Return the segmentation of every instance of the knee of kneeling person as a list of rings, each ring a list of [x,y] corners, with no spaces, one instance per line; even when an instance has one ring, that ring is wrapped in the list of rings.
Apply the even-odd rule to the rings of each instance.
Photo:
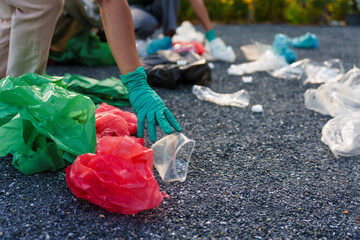
[[[157,22],[153,21],[150,20],[152,19],[143,19],[143,20],[137,23],[135,27],[135,31],[136,35],[137,35],[142,38],[146,38],[151,36],[155,31],[158,27],[158,26]]]

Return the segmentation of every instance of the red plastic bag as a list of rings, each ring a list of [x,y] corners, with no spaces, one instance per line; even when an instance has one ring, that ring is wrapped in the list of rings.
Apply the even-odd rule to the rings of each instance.
[[[105,103],[102,103],[95,111],[96,122],[105,114],[111,114],[111,115],[123,118],[126,122],[128,126],[129,135],[136,133],[137,129],[137,118],[135,114],[129,112],[123,111],[116,107],[109,105]],[[108,124],[109,127],[112,124]],[[102,121],[102,123],[106,123],[104,122]],[[116,136],[120,136],[122,135],[118,135]],[[97,124],[101,125],[100,123]],[[119,131],[122,132],[122,130]]]
[[[111,212],[115,212],[123,214],[134,214],[140,211],[153,208],[160,204],[163,198],[167,194],[159,192],[159,186],[152,173],[153,159],[152,149],[146,148],[137,143],[135,139],[130,137],[116,137],[104,136],[98,141],[97,154],[85,154],[77,157],[73,164],[66,169],[66,178],[68,185],[72,191],[77,197],[82,198],[99,206]]]
[[[182,51],[189,52],[194,52],[200,55],[202,55],[205,51],[205,49],[202,43],[196,41],[192,41],[190,42],[177,42],[173,43],[173,50],[176,52],[184,52]]]

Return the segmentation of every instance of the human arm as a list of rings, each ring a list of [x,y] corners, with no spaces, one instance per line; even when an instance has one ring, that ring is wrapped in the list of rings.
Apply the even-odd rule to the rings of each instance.
[[[129,99],[138,117],[138,130],[137,128],[138,137],[143,137],[145,120],[147,120],[149,133],[149,137],[152,142],[156,142],[156,126],[158,123],[165,133],[169,134],[173,131],[171,127],[180,132],[181,128],[173,115],[166,107],[163,101],[147,83],[147,77],[144,69],[141,64],[137,54],[135,43],[135,37],[132,19],[129,7],[126,0],[98,0],[104,28],[110,48],[122,74],[120,78],[127,88],[129,93]]]

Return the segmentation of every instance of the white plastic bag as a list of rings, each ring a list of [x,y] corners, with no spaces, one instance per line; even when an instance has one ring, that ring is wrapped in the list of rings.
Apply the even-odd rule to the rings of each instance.
[[[360,154],[360,112],[354,112],[347,114],[338,116],[330,120],[323,128],[321,141],[329,146],[335,157],[344,156],[354,156]]]
[[[232,47],[225,44],[222,39],[218,38],[216,38],[210,42],[206,41],[205,48],[208,53],[210,53],[213,58],[213,60],[217,60],[227,62],[233,63],[235,61],[236,57],[235,53]]]
[[[205,36],[203,33],[196,31],[196,30],[192,24],[188,21],[184,21],[176,30],[176,34],[172,37],[172,41],[175,42],[189,42],[193,41],[204,42]]]
[[[360,70],[355,67],[347,73],[344,77],[338,81],[331,81],[321,85],[316,89],[308,89],[304,94],[305,101],[305,105],[308,109],[316,111],[321,113],[325,115],[330,115],[334,117],[339,115],[353,112],[360,111]]]
[[[251,62],[241,64],[237,65],[232,64],[228,70],[227,69],[228,74],[233,75],[242,75],[248,73],[252,73],[260,71],[270,71],[282,68],[283,67],[288,65],[284,57],[276,54],[271,50],[267,50],[258,60]]]
[[[307,77],[307,78],[304,82],[304,84],[309,83],[315,84],[329,82],[333,81],[337,81],[343,77],[344,73],[344,69],[341,60],[337,59],[331,59],[321,63],[320,63],[310,60],[305,61],[304,64],[304,69],[306,73]]]
[[[246,107],[249,105],[249,101],[250,97],[248,92],[245,90],[241,90],[237,92],[230,94],[222,94],[213,92],[210,88],[202,86],[196,85],[194,85],[192,89],[193,94],[199,99],[215,103],[219,105],[227,106],[242,107]]]

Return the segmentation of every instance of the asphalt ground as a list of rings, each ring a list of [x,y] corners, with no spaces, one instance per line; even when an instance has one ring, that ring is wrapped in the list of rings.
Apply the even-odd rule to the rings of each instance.
[[[180,86],[175,90],[155,88],[182,125],[184,134],[196,141],[187,179],[184,183],[163,184],[154,169],[161,189],[171,196],[154,209],[131,216],[112,214],[84,200],[76,198],[67,186],[64,171],[44,173],[31,176],[24,176],[12,166],[10,157],[0,158],[0,239],[348,239],[360,239],[360,156],[336,159],[327,146],[320,141],[322,128],[330,117],[305,109],[303,94],[305,90],[316,86],[304,86],[300,82],[275,79],[266,73],[253,73],[254,82],[250,84],[243,83],[240,77],[226,75],[227,63],[215,63],[210,86],[215,92],[228,93],[245,89],[251,94],[250,106],[245,109],[221,106],[198,100],[191,92],[191,86]],[[275,33],[284,33],[290,36],[299,36],[309,31],[318,35],[320,48],[316,50],[296,50],[299,59],[306,58],[322,61],[332,58],[341,58],[347,71],[354,65],[360,66],[360,32],[358,27],[344,27],[268,25],[227,25],[215,27],[215,33],[235,49],[237,56],[236,64],[246,61],[239,47],[254,41],[271,44]],[[94,68],[74,66],[53,66],[48,68],[47,73],[61,75],[65,73],[81,74],[99,79],[118,74],[116,66]],[[263,104],[264,114],[251,113],[251,106],[255,104]]]

